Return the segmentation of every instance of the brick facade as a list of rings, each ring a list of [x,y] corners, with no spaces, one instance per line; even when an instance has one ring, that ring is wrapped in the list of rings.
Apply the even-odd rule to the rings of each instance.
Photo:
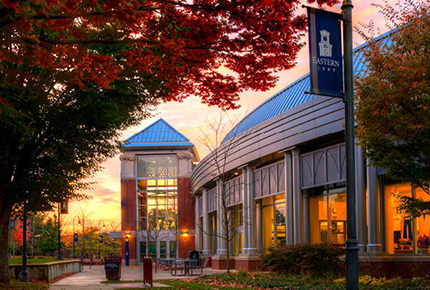
[[[195,250],[195,238],[194,234],[195,224],[195,219],[194,202],[191,193],[190,178],[178,178],[178,230],[181,232],[186,233],[179,236],[178,243],[178,256],[182,258],[186,258],[189,251]]]

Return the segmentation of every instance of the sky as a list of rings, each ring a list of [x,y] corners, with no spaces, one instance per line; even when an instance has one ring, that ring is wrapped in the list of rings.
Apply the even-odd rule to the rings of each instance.
[[[72,226],[74,217],[84,215],[96,225],[106,224],[106,230],[120,230],[121,213],[120,208],[120,163],[119,154],[103,163],[103,169],[88,180],[95,183],[90,190],[83,192],[93,198],[87,201],[73,202],[69,203],[69,213],[63,222],[67,225]],[[145,120],[137,126],[128,129],[122,132],[122,141],[142,130],[160,118],[162,118],[187,137],[196,147],[201,159],[210,152],[198,139],[203,136],[199,128],[203,128],[206,121],[220,118],[221,110],[217,107],[209,107],[201,103],[198,97],[191,97],[181,103],[174,102],[160,104],[153,117]],[[296,61],[296,68],[278,73],[279,79],[276,86],[265,92],[258,92],[248,91],[241,94],[239,103],[242,108],[228,113],[234,118],[242,118],[264,101],[297,79],[309,72],[308,48],[306,45],[300,52]],[[383,1],[353,0],[353,26],[359,28],[361,23],[368,24],[372,21],[381,34],[389,30],[385,25],[384,17],[378,12],[378,8],[372,6],[371,3],[379,3]],[[354,32],[353,42],[355,47],[365,41]],[[341,13],[340,4],[326,10]],[[305,10],[301,8],[298,13],[304,14]],[[307,43],[307,34],[303,40]],[[77,227],[77,218],[75,218],[75,227]],[[396,1],[388,0],[388,2],[394,3]]]

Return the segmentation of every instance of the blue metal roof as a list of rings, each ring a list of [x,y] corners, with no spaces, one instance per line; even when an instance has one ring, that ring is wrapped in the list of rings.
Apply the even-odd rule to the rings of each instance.
[[[155,122],[144,129],[125,140],[123,147],[127,148],[146,147],[151,147],[158,146],[156,147],[189,146],[194,146],[184,135],[179,132],[164,120],[161,118]]]
[[[246,131],[265,121],[270,119],[293,108],[309,101],[319,96],[318,95],[308,94],[304,92],[310,91],[310,74],[308,73],[274,95],[260,105],[240,121],[224,138],[223,143],[237,135]],[[368,43],[364,43],[354,49],[353,65],[354,67],[354,75],[357,76],[362,75],[366,66],[364,62],[363,48],[367,46]],[[389,35],[396,30],[392,30],[376,38],[375,40],[382,40],[384,45],[391,45],[391,39]]]

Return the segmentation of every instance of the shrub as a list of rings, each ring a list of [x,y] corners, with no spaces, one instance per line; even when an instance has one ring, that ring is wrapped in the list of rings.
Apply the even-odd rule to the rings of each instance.
[[[312,245],[308,244],[298,244],[300,245],[289,246],[285,246],[278,248],[269,249],[270,253],[264,257],[263,264],[266,266],[272,267],[273,271],[282,273],[305,274],[317,275],[336,274],[340,271],[339,259],[344,253],[343,249],[339,247],[327,244],[316,244]]]

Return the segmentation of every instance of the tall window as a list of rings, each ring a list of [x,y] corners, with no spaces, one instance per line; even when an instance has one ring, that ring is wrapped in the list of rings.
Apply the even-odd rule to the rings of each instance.
[[[420,188],[415,188],[409,183],[402,183],[400,184],[393,184],[385,186],[384,192],[385,208],[385,224],[386,232],[385,236],[386,244],[386,251],[391,254],[428,254],[430,245],[430,218],[428,217],[422,216],[418,218],[413,218],[407,213],[397,211],[397,206],[399,205],[400,197],[405,196],[418,198],[426,201],[430,200],[429,196]]]
[[[177,156],[159,155],[161,156],[137,156],[137,189],[138,211],[138,229],[143,230],[159,230],[176,229],[177,223]]]
[[[310,229],[311,243],[321,243],[344,244],[346,240],[346,194],[344,188],[330,188],[327,186],[324,187],[316,188],[310,192],[309,207]]]
[[[262,206],[263,238],[263,247],[266,254],[269,248],[282,246],[286,244],[286,217],[285,198],[285,194],[278,194],[278,195],[267,197],[262,199]]]

